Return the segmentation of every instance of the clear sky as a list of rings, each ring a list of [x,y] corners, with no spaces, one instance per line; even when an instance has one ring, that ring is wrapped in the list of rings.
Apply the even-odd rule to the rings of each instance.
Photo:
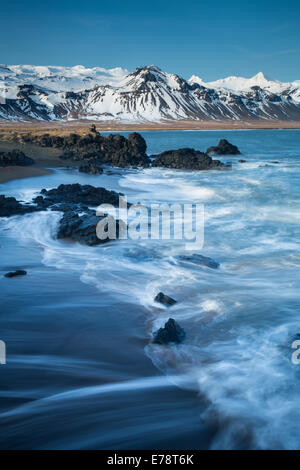
[[[208,81],[230,75],[251,76],[262,70],[268,77],[285,81],[300,80],[300,0],[239,0],[214,0],[210,1],[182,0],[131,0],[47,1],[10,1],[0,5],[0,63],[13,64],[98,66],[108,68],[119,66],[132,70],[137,66],[154,64],[169,72],[177,73],[188,79],[193,73]]]

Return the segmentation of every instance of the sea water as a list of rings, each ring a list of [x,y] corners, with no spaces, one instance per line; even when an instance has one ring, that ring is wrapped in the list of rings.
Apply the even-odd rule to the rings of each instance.
[[[187,254],[184,240],[131,240],[113,241],[103,246],[89,247],[54,239],[61,213],[48,211],[0,219],[1,272],[24,267],[28,272],[26,277],[11,279],[1,277],[0,339],[6,342],[6,365],[0,365],[1,386],[0,390],[1,448],[209,448],[224,449],[257,448],[300,448],[300,365],[293,363],[291,345],[300,333],[300,265],[299,242],[300,208],[300,130],[237,130],[231,131],[142,131],[149,154],[185,147],[193,147],[202,151],[224,137],[239,147],[243,155],[221,157],[223,163],[231,163],[231,169],[196,172],[156,168],[140,170],[114,170],[114,174],[93,176],[80,173],[75,169],[59,169],[48,175],[9,182],[2,185],[0,192],[28,202],[43,188],[51,188],[63,183],[93,184],[124,193],[131,203],[196,203],[205,205],[204,246],[195,253],[213,258],[221,267],[214,269],[183,260],[179,256]],[[186,339],[181,345],[159,346],[151,343],[151,335],[170,317],[174,318],[186,332]],[[153,301],[159,290],[176,299],[177,303],[170,310]]]

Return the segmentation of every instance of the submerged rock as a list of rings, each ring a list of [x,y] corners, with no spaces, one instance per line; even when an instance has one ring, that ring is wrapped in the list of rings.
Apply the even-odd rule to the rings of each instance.
[[[208,148],[206,152],[209,155],[234,155],[241,154],[237,146],[233,145],[230,143],[225,139],[221,139],[219,142],[218,146],[213,146]]]
[[[15,149],[9,152],[0,152],[0,167],[11,166],[28,166],[34,164],[35,162],[33,159],[25,155],[22,151]]]
[[[239,163],[246,163],[246,160],[242,159],[238,160]]]
[[[103,169],[95,162],[85,162],[87,163],[82,163],[79,168],[79,171],[82,172],[92,175],[102,174],[103,173]]]
[[[14,197],[7,197],[3,195],[0,195],[0,217],[7,217],[15,215],[20,215],[36,211],[36,207],[28,205],[25,205],[16,200]]]
[[[19,276],[23,276],[27,274],[28,273],[24,270],[17,270],[13,272],[9,272],[4,275],[5,277],[10,278],[16,277]]]
[[[225,165],[218,160],[214,160],[206,154],[195,150],[191,148],[183,148],[178,150],[169,150],[155,156],[155,159],[152,165],[154,167],[162,167],[178,169],[189,170],[205,170],[221,168]]]
[[[161,292],[159,292],[156,296],[154,300],[157,302],[167,306],[171,306],[175,304],[177,301]]]
[[[179,256],[179,259],[185,261],[190,262],[194,264],[210,267],[209,268],[215,269],[219,268],[220,264],[214,260],[212,258],[203,256],[199,254],[193,254],[191,255],[183,255]]]
[[[153,343],[158,344],[162,344],[162,345],[170,343],[178,343],[182,342],[185,338],[185,332],[174,319],[170,318],[165,324],[163,329],[162,327],[153,334]]]

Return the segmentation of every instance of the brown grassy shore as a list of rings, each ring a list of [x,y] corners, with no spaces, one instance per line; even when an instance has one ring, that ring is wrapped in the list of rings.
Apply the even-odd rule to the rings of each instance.
[[[75,121],[43,122],[38,121],[26,122],[18,122],[0,121],[0,133],[3,131],[28,132],[55,133],[63,135],[72,132],[80,132],[86,130],[94,123],[99,131],[126,131],[159,130],[221,130],[244,129],[300,129],[300,121],[257,120],[249,121],[235,121],[231,120],[217,121],[210,120],[206,121],[183,120],[154,122],[136,123],[112,121],[100,121],[79,120]]]
[[[11,167],[0,168],[0,184],[10,180],[28,177],[39,176],[52,172],[49,168],[68,166],[78,166],[77,162],[64,162],[58,157],[62,153],[60,149],[42,147],[32,144],[20,142],[22,134],[40,135],[46,133],[63,136],[73,132],[83,135],[88,133],[91,125],[95,124],[98,131],[132,131],[155,130],[221,130],[244,129],[300,129],[300,121],[244,121],[191,121],[187,120],[177,121],[165,121],[157,123],[128,123],[113,121],[97,121],[77,120],[79,121],[57,122],[16,122],[0,121],[0,151],[9,151],[13,149],[20,149],[28,156],[33,158],[36,163],[29,167],[19,167],[15,166]]]

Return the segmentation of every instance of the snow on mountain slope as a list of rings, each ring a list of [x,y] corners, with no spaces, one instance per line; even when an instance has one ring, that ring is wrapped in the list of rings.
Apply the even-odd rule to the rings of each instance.
[[[78,91],[95,87],[101,84],[110,85],[117,85],[122,78],[128,74],[128,71],[121,68],[107,69],[98,67],[90,68],[86,68],[80,65],[71,67],[51,66],[12,65],[12,66],[0,65],[0,83],[4,83],[8,89],[25,84],[35,85],[46,88],[53,91]]]
[[[258,87],[271,93],[280,94],[284,94],[287,92],[300,89],[300,81],[288,82],[281,82],[277,80],[270,80],[261,72],[252,77],[248,78],[232,76],[214,81],[209,82],[205,82],[199,77],[194,75],[189,79],[189,83],[197,83],[201,85],[209,88],[218,89],[224,89],[229,90],[233,92],[239,93],[241,92],[250,91],[252,87]]]
[[[231,77],[207,83],[195,75],[188,81],[175,74],[166,73],[154,66],[141,67],[130,73],[120,68],[107,70],[99,67],[87,68],[80,66],[71,67],[35,66],[24,65],[10,66],[0,65],[0,95],[6,99],[5,103],[0,104],[0,119],[15,120],[36,119],[40,120],[83,119],[138,121],[158,121],[169,119],[220,120],[225,119],[242,120],[262,119],[300,120],[300,82],[283,83],[266,79],[261,72],[250,79],[239,77]]]
[[[211,88],[225,88],[234,91],[240,91],[249,89],[253,86],[258,86],[262,88],[273,86],[279,86],[280,82],[271,81],[266,78],[262,72],[259,72],[258,74],[248,79],[247,78],[232,76],[214,81],[205,83],[202,79],[194,75],[190,78],[189,83],[198,83],[204,86]]]

